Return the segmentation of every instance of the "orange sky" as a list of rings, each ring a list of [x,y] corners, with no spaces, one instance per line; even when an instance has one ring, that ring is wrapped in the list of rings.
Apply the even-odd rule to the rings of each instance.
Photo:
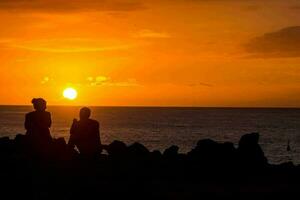
[[[108,1],[92,0],[34,0],[30,1],[16,0],[0,0],[0,35],[0,104],[29,104],[32,97],[44,97],[51,104],[121,106],[258,106],[281,107],[285,106],[300,107],[300,2],[289,0],[152,0],[112,0]],[[61,93],[65,87],[75,87],[78,91],[78,98],[74,101],[64,100]]]

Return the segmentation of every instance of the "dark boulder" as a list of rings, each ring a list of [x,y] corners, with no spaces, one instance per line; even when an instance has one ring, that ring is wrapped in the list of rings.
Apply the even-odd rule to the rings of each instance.
[[[14,149],[14,145],[12,140],[9,139],[9,137],[3,137],[1,138],[0,139],[0,150],[1,154],[5,154],[12,153]]]
[[[172,146],[168,148],[164,151],[163,156],[168,159],[173,159],[178,157],[178,153],[179,147],[175,145]]]
[[[133,144],[129,146],[127,150],[128,154],[130,157],[139,158],[144,158],[149,157],[150,153],[150,152],[145,146],[141,144],[136,142],[136,143]]]
[[[15,137],[14,141],[16,145],[18,148],[23,148],[21,147],[25,148],[26,146],[27,144],[28,146],[28,137],[25,135],[21,134],[17,134]]]
[[[226,167],[226,168],[234,166],[237,153],[237,152],[233,144],[228,142],[223,143],[219,143],[215,141],[209,139],[206,139],[198,141],[197,146],[190,152],[188,154],[189,159],[193,161],[196,161],[204,167],[222,168]]]
[[[239,140],[238,155],[239,160],[243,166],[248,167],[258,167],[263,166],[267,164],[267,158],[266,158],[262,149],[258,143],[259,139],[259,133],[250,133],[252,134],[247,134],[241,137],[240,142]]]
[[[58,139],[53,139],[53,147],[57,150],[59,151],[57,152],[61,152],[65,150],[66,150],[67,146],[66,142],[64,138],[56,138]]]
[[[155,151],[150,152],[150,156],[151,158],[154,162],[157,161],[161,161],[162,157],[162,153],[158,150],[153,150]]]
[[[17,134],[14,140],[15,149],[18,154],[27,155],[31,154],[31,150],[32,148],[30,144],[29,143],[28,136],[27,136],[23,134]]]
[[[189,152],[188,155],[193,159],[194,159],[205,162],[209,162],[215,160],[215,158],[218,154],[219,153],[218,149],[219,145],[218,143],[210,139],[204,139],[198,141],[196,147]]]
[[[64,138],[56,138],[58,139],[53,139],[52,146],[52,148],[53,158],[57,160],[69,160],[78,156],[78,153],[73,149],[68,148],[68,147]]]
[[[117,157],[124,156],[127,154],[127,148],[126,144],[120,141],[116,140],[114,141],[110,144],[106,146],[106,150],[109,155],[113,157]]]

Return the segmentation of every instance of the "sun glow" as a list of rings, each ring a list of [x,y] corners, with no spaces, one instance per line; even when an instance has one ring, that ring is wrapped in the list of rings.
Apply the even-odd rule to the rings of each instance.
[[[65,98],[71,100],[72,100],[76,99],[77,95],[77,91],[73,88],[66,88],[63,92],[64,99]]]

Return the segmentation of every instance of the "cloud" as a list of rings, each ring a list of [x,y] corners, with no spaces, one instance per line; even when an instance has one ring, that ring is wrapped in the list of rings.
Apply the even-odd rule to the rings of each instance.
[[[134,47],[130,44],[124,44],[120,42],[116,41],[102,41],[97,39],[77,38],[69,38],[63,39],[64,38],[60,39],[36,40],[22,41],[12,40],[8,40],[5,42],[0,41],[1,47],[22,49],[30,51],[46,52],[53,53],[69,53],[90,52],[110,51],[117,50],[124,50]]]
[[[88,85],[93,86],[110,86],[127,87],[131,87],[140,86],[135,79],[128,79],[124,81],[116,81],[111,79],[110,77],[104,76],[100,75],[102,76],[91,77],[87,77],[87,79]]]
[[[30,11],[47,12],[66,12],[71,11],[69,12],[76,11],[130,11],[139,10],[144,8],[143,4],[137,0],[0,0],[0,10]]]
[[[102,75],[97,75],[99,76],[90,76],[86,78],[82,79],[79,80],[75,82],[72,81],[67,83],[65,79],[56,79],[50,76],[45,76],[41,78],[40,83],[42,85],[51,85],[55,86],[60,85],[81,86],[102,87],[100,86],[115,87],[138,87],[142,85],[138,83],[136,79],[132,79],[132,78],[120,80],[116,80],[110,77]]]
[[[131,47],[129,46],[123,45],[117,46],[113,46],[95,47],[79,47],[75,48],[67,47],[54,48],[50,47],[34,47],[18,45],[15,45],[11,47],[13,47],[21,49],[23,49],[31,51],[36,51],[52,53],[72,53],[91,52],[96,52],[105,51],[118,50],[127,49]]]
[[[262,8],[260,7],[262,6],[256,5],[248,5],[242,8],[244,9],[242,10],[247,11],[256,11]]]
[[[282,57],[300,57],[300,26],[293,26],[287,27],[282,29],[278,31],[267,33],[261,36],[254,38],[248,42],[245,46],[246,52],[249,53],[249,57],[279,58]]]
[[[45,84],[49,82],[49,80],[50,80],[48,76],[47,76],[43,78],[41,82],[41,84]]]
[[[214,87],[214,85],[207,83],[201,82],[197,82],[199,83],[193,83],[188,85],[188,86],[193,87],[200,87],[198,86],[203,87]]]
[[[135,34],[134,35],[135,38],[169,38],[171,37],[168,33],[164,32],[159,32],[147,29],[142,29],[144,30],[141,30]]]
[[[290,9],[295,10],[299,10],[300,9],[300,5],[293,5],[295,6],[290,6]]]

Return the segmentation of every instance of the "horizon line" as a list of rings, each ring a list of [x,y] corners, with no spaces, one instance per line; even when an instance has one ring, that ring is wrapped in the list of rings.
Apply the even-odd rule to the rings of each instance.
[[[242,109],[240,108],[247,109],[300,109],[300,107],[298,106],[195,106],[173,105],[166,106],[152,105],[131,105],[127,106],[123,105],[115,106],[117,105],[76,105],[58,104],[49,104],[51,105],[47,105],[47,107],[109,107],[138,108],[218,108],[223,109],[221,108],[234,109]],[[32,106],[31,104],[0,104],[0,107],[19,106],[19,107]]]

